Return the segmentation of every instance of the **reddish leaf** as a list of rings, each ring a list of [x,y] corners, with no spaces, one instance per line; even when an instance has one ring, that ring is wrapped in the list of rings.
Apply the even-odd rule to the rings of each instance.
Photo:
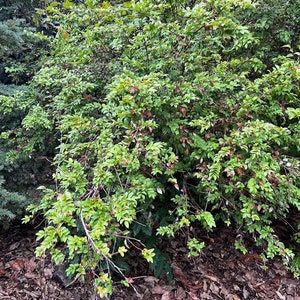
[[[6,274],[6,273],[5,269],[0,269],[0,276],[5,276]]]
[[[37,275],[35,273],[29,272],[27,273],[25,273],[24,276],[29,279],[32,279],[36,277]]]
[[[186,108],[181,108],[181,113],[184,115],[182,116],[186,116],[187,111]]]
[[[92,97],[93,99],[92,95],[88,94],[84,95],[84,97],[88,103],[89,102],[92,100]]]
[[[133,94],[137,92],[137,90],[138,92],[140,88],[136,86],[132,87],[131,87],[129,91],[130,94]]]
[[[152,115],[151,111],[147,110],[142,110],[144,111],[140,112],[148,117],[151,117]]]
[[[9,267],[13,269],[13,270],[20,271],[24,269],[25,265],[24,260],[22,259],[17,259],[12,261],[11,261],[8,263]]]
[[[36,262],[33,259],[25,261],[25,269],[27,273],[30,273],[34,271],[36,267]]]
[[[125,279],[127,280],[126,281],[130,284],[134,284],[134,279],[130,277],[129,277]]]

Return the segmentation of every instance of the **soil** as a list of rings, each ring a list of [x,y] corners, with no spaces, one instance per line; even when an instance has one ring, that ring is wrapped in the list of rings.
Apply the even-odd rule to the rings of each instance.
[[[129,277],[133,287],[126,288],[117,281],[114,286],[114,292],[110,299],[115,300],[169,300],[178,299],[182,300],[223,299],[233,300],[246,299],[253,300],[258,299],[300,300],[300,281],[287,272],[278,258],[265,262],[260,257],[255,246],[248,254],[243,255],[234,248],[234,230],[227,228],[213,233],[209,236],[202,237],[207,244],[199,258],[189,258],[183,237],[178,236],[170,241],[161,242],[161,248],[170,256],[170,263],[173,273],[173,279],[170,283],[163,274],[160,278],[155,278],[142,259],[137,259]],[[15,226],[10,231],[0,234],[0,299],[19,300],[35,299],[52,300],[97,300],[102,299],[94,293],[91,281],[87,280],[85,283],[78,281],[65,283],[63,277],[62,270],[54,266],[49,257],[37,258],[34,253],[37,243],[35,239],[36,230],[22,226]]]

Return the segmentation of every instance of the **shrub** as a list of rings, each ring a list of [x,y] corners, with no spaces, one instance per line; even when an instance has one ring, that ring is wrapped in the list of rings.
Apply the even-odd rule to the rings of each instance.
[[[1,229],[7,230],[10,225],[12,220],[16,219],[18,217],[20,218],[24,215],[26,207],[31,203],[26,198],[18,193],[8,191],[5,187],[5,182],[2,175],[0,177],[0,221]],[[5,166],[5,157],[4,152],[0,151],[0,170],[2,173]]]
[[[298,16],[299,14],[299,4],[297,0],[291,0],[287,1],[281,0],[258,0],[258,6],[251,10],[249,10],[244,14],[240,14],[240,20],[251,28],[251,31],[260,41],[259,47],[251,50],[259,57],[269,66],[274,66],[272,59],[279,55],[289,55],[289,48],[296,49],[300,42],[298,33],[300,29],[300,24]]]
[[[1,201],[0,205],[1,209],[1,226],[7,228],[10,224],[9,220],[23,217],[24,209],[29,203],[35,202],[38,196],[35,190],[36,186],[44,182],[46,177],[49,177],[49,167],[46,168],[45,160],[39,159],[27,155],[33,151],[27,151],[28,148],[33,149],[38,149],[38,142],[41,138],[36,139],[36,142],[31,141],[31,145],[26,143],[26,136],[29,132],[29,126],[24,118],[28,113],[35,100],[36,94],[25,86],[26,82],[33,76],[39,60],[38,58],[42,55],[44,44],[38,35],[34,35],[35,29],[31,14],[40,1],[0,1],[0,117],[0,123],[1,139],[0,143],[1,195]],[[22,123],[28,127],[24,130],[21,129]],[[36,130],[38,117],[34,121]],[[50,147],[46,145],[44,149],[49,150]],[[46,154],[45,150],[43,155],[40,150],[41,157]],[[37,116],[37,108],[35,106],[35,110]],[[34,19],[38,22],[38,17]],[[18,93],[18,96],[12,96]]]
[[[42,188],[45,193],[40,205],[28,207],[31,214],[42,211],[49,224],[37,234],[41,243],[36,252],[40,255],[49,250],[56,263],[67,262],[67,273],[84,278],[88,271],[95,276],[95,284],[100,295],[105,296],[112,292],[110,269],[118,270],[124,277],[124,284],[132,284],[115,261],[118,256],[123,257],[130,248],[138,249],[147,261],[154,264],[154,248],[146,246],[147,241],[137,239],[141,221],[150,232],[172,236],[180,229],[188,231],[189,225],[200,226],[209,231],[221,222],[238,226],[242,232],[251,232],[257,244],[263,245],[265,258],[281,255],[287,266],[294,255],[274,233],[273,221],[285,217],[292,208],[299,209],[299,76],[298,53],[274,58],[275,67],[266,71],[267,65],[248,50],[259,48],[259,40],[249,28],[238,21],[244,9],[252,8],[251,1],[160,1],[146,0],[123,2],[119,4],[89,0],[81,4],[52,2],[47,9],[53,22],[59,22],[57,34],[51,45],[52,51],[31,83],[37,94],[19,129],[26,137],[23,146],[28,154],[38,156],[52,139],[57,146],[55,160],[57,189]],[[204,245],[189,233],[187,241],[191,256],[196,255]],[[247,251],[239,238],[236,242],[237,248]],[[298,275],[298,266],[294,263],[293,270]]]

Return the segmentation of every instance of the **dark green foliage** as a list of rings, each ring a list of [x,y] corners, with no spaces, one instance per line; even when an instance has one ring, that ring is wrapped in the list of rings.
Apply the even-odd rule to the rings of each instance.
[[[34,27],[35,23],[32,14],[34,10],[35,1],[1,1],[0,4],[0,86],[2,87],[0,90],[0,94],[11,95],[15,93],[18,88],[14,91],[15,85],[9,85],[12,84],[21,85],[25,83],[32,77],[37,60],[42,51],[42,45],[38,39],[31,34],[35,31]],[[40,53],[36,51],[40,48]],[[4,88],[3,84],[8,85]]]
[[[32,94],[36,95],[25,87],[25,83],[32,77],[37,65],[38,59],[42,54],[43,44],[40,39],[33,35],[35,31],[32,16],[34,9],[35,1],[0,1],[0,126],[1,140],[0,145],[1,157],[0,161],[1,173],[1,185],[0,189],[1,197],[1,201],[0,205],[1,209],[0,219],[1,227],[8,228],[10,220],[21,217],[24,212],[24,208],[30,203],[35,203],[38,194],[34,191],[37,184],[49,179],[51,171],[45,166],[50,164],[44,159],[35,159],[27,154],[22,143],[26,137],[21,131],[17,129],[22,123],[24,118],[27,114],[32,103]],[[18,98],[11,97],[19,92]],[[20,153],[17,160],[15,153]],[[19,138],[22,134],[22,140]],[[26,197],[20,195],[26,195]]]
[[[14,192],[9,192],[3,187],[4,181],[2,177],[0,179],[0,223],[1,229],[7,229],[10,225],[11,221],[18,217],[19,218],[23,216],[25,211],[25,209],[31,202],[23,196],[18,193]]]
[[[25,209],[30,203],[25,197],[15,192],[9,192],[5,187],[5,182],[2,176],[0,174],[0,229],[7,229],[9,226],[11,221],[17,217],[23,216]],[[6,168],[5,161],[5,157],[4,152],[0,151],[0,173]]]
[[[299,21],[300,8],[298,0],[259,0],[256,7],[246,13],[241,14],[240,19],[250,28],[253,33],[260,41],[259,45],[251,49],[254,54],[259,57],[269,66],[273,66],[272,58],[273,58],[281,54],[286,55],[290,53],[290,48],[297,52],[300,41],[299,33],[300,31],[300,19]]]

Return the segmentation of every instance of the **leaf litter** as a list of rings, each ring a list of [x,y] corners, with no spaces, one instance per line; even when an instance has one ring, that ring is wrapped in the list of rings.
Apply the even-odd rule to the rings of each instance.
[[[234,230],[227,228],[212,233],[209,239],[205,238],[206,246],[198,258],[188,258],[188,250],[185,246],[185,235],[177,236],[171,240],[160,240],[157,247],[169,254],[173,276],[173,281],[169,282],[164,274],[160,278],[156,278],[142,259],[137,259],[127,278],[133,278],[133,284],[136,290],[124,286],[116,280],[111,300],[196,300],[209,299],[240,300],[244,299],[254,300],[258,299],[271,300],[277,299],[282,300],[300,300],[300,281],[287,272],[279,259],[275,259],[265,262],[261,259],[255,247],[247,254],[243,255],[234,248],[233,241]],[[82,282],[76,281],[66,285],[57,277],[57,267],[53,264],[48,256],[37,258],[34,253],[35,249],[38,244],[35,239],[36,230],[22,226],[16,226],[8,232],[0,234],[0,299],[19,300],[35,299],[50,300],[98,300],[102,299],[95,294],[90,281]]]

